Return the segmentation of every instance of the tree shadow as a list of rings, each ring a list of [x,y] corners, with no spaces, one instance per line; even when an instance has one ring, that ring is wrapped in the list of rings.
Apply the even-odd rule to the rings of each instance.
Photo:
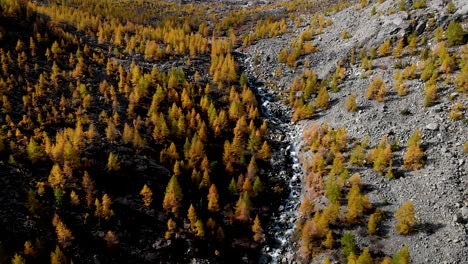
[[[403,170],[402,169],[394,168],[392,169],[393,175],[393,179],[397,179],[404,178],[405,176],[405,174]],[[397,165],[397,166],[401,166],[399,165],[401,164]]]
[[[357,107],[357,109],[358,111],[363,110],[361,111],[367,110],[371,108],[371,105],[365,104],[367,105],[361,105]]]
[[[339,100],[340,99],[336,98],[329,101],[329,108],[331,108],[337,104],[338,104]]]
[[[433,234],[440,229],[445,226],[447,225],[439,223],[435,223],[423,222],[425,223],[420,223],[414,226],[415,231],[414,231],[415,233],[422,232],[428,235],[432,235]]]
[[[377,189],[374,184],[369,184],[361,183],[360,188],[361,186],[361,194],[366,194],[372,192],[372,191]]]

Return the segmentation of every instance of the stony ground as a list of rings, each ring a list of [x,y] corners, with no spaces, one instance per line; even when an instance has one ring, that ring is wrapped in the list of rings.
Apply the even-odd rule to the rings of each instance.
[[[454,86],[446,86],[439,89],[440,103],[428,108],[423,107],[423,83],[418,80],[408,82],[409,95],[400,98],[392,88],[395,59],[388,57],[374,60],[375,68],[367,78],[363,78],[359,65],[347,67],[346,77],[338,93],[330,93],[332,107],[327,111],[317,114],[314,120],[301,121],[300,126],[308,127],[314,122],[327,123],[334,127],[345,127],[352,138],[362,139],[367,133],[370,137],[371,146],[377,144],[383,134],[388,134],[393,138],[397,138],[404,151],[407,140],[416,129],[420,129],[423,135],[422,140],[427,159],[426,166],[421,170],[412,172],[402,170],[403,176],[392,180],[379,176],[370,169],[360,171],[364,184],[368,185],[370,201],[377,207],[388,212],[394,212],[404,201],[411,200],[415,206],[418,222],[417,231],[409,236],[398,236],[394,230],[395,221],[393,217],[384,222],[386,234],[381,240],[375,241],[368,237],[365,230],[354,230],[360,247],[373,246],[391,256],[403,245],[409,245],[412,263],[468,263],[468,194],[467,155],[463,151],[463,143],[468,140],[468,130],[466,121],[452,121],[447,117],[455,98],[467,103],[466,95],[456,93]],[[334,23],[312,41],[320,50],[308,56],[310,66],[322,79],[334,70],[337,61],[346,58],[352,48],[377,46],[391,36],[401,37],[415,30],[422,36],[432,36],[430,31],[425,29],[429,13],[433,13],[436,24],[445,25],[452,19],[468,22],[468,9],[465,1],[454,1],[459,10],[449,17],[442,12],[444,6],[442,1],[428,1],[428,8],[407,13],[401,11],[387,16],[386,12],[390,7],[397,9],[395,1],[388,1],[376,6],[377,12],[382,12],[381,16],[370,16],[371,8],[357,10],[351,7],[329,16]],[[305,24],[292,32],[273,39],[261,40],[246,51],[251,56],[259,55],[260,61],[256,71],[256,77],[271,87],[273,96],[278,100],[282,99],[295,75],[299,74],[305,69],[301,66],[295,69],[277,63],[277,56],[280,50],[304,29]],[[367,100],[364,95],[368,85],[375,76],[381,76],[390,92],[383,103]],[[344,106],[345,98],[352,92],[356,93],[359,110],[354,113],[347,112]],[[406,64],[419,62],[419,58],[406,56],[401,61]],[[346,40],[341,40],[340,35],[344,29],[353,37]],[[283,68],[281,76],[275,76],[275,70],[279,65]],[[402,160],[403,151],[395,152],[395,160]],[[415,24],[410,23],[414,18]]]

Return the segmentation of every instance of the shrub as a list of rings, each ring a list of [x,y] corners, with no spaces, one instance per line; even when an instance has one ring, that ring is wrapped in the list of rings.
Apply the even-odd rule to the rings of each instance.
[[[406,11],[406,1],[404,0],[400,0],[398,4],[398,10],[401,11]]]
[[[446,9],[447,13],[453,14],[454,12],[455,14],[456,8],[454,4],[453,1],[450,1],[448,4]]]
[[[463,107],[461,102],[459,101],[453,106],[452,106],[451,110],[449,113],[449,117],[450,119],[455,121],[456,120],[461,120],[463,117]]]
[[[351,35],[346,31],[342,31],[341,34],[341,39],[343,39],[343,40],[351,38]]]
[[[426,8],[427,6],[426,0],[417,0],[413,2],[412,7],[415,9],[419,9]]]

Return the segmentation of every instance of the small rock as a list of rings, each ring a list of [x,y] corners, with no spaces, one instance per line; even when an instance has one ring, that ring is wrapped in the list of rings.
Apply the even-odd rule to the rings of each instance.
[[[453,217],[453,222],[456,223],[460,223],[464,220],[463,219],[459,214],[454,214]]]
[[[426,129],[434,131],[438,129],[439,127],[440,126],[436,123],[428,123],[430,124],[426,125]]]
[[[434,114],[435,113],[439,113],[443,111],[443,110],[442,106],[438,105],[439,106],[435,106],[433,109]]]
[[[461,166],[464,164],[464,159],[459,159],[458,161],[458,165]]]
[[[468,219],[468,206],[467,208],[466,206],[461,209],[461,214],[463,218]]]

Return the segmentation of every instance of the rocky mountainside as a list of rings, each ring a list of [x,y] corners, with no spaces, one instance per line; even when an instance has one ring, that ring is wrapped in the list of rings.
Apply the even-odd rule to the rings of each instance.
[[[407,96],[398,96],[395,90],[395,72],[409,65],[420,66],[423,62],[420,56],[422,50],[434,50],[439,43],[433,39],[438,26],[446,29],[450,21],[457,21],[468,29],[468,5],[463,1],[453,1],[457,12],[447,13],[447,3],[440,1],[427,1],[427,8],[415,9],[410,7],[410,3],[404,2],[406,11],[398,11],[399,1],[385,1],[381,3],[372,3],[363,8],[353,5],[331,14],[327,17],[332,23],[322,33],[313,37],[312,41],[317,51],[298,60],[295,68],[278,62],[277,58],[283,48],[309,28],[310,24],[306,18],[295,31],[275,38],[262,40],[249,47],[246,52],[251,56],[260,58],[251,73],[264,82],[267,89],[271,89],[274,100],[284,102],[294,78],[308,69],[315,71],[319,79],[326,79],[333,75],[340,60],[346,72],[336,92],[330,92],[330,109],[316,112],[310,120],[303,120],[291,125],[307,130],[315,123],[326,123],[332,127],[344,127],[352,138],[361,139],[368,135],[370,144],[375,146],[383,135],[388,135],[403,146],[416,128],[422,132],[422,145],[427,159],[424,167],[416,171],[400,170],[398,176],[392,179],[380,176],[370,167],[359,171],[363,183],[367,188],[369,201],[383,211],[395,212],[404,201],[413,201],[417,222],[414,233],[408,236],[398,235],[394,229],[396,221],[394,217],[385,220],[383,227],[386,231],[382,238],[376,239],[366,234],[365,227],[357,227],[352,230],[360,248],[368,247],[391,256],[403,245],[409,246],[412,263],[468,263],[468,182],[466,145],[468,134],[466,118],[456,122],[449,118],[449,113],[456,101],[460,101],[466,110],[467,100],[466,93],[458,92],[456,84],[443,82],[444,76],[438,82],[438,101],[430,107],[424,107],[424,81],[417,78],[406,82]],[[387,39],[406,39],[414,33],[420,41],[413,55],[406,54],[398,58],[391,55],[374,58],[372,70],[363,70],[360,63],[350,63],[350,55],[354,50],[356,58],[360,49],[378,48]],[[388,90],[383,103],[366,99],[366,89],[376,76],[381,77]],[[347,112],[345,105],[346,98],[352,93],[356,95],[357,112]],[[400,148],[394,152],[394,167],[401,167],[404,151]],[[306,161],[312,159],[313,154],[303,148],[302,155],[304,174],[308,174]],[[461,54],[462,45],[449,48],[450,53]],[[298,150],[306,144],[299,138],[295,143]],[[347,32],[350,37],[342,38],[343,32]],[[318,263],[322,258],[314,258]]]

